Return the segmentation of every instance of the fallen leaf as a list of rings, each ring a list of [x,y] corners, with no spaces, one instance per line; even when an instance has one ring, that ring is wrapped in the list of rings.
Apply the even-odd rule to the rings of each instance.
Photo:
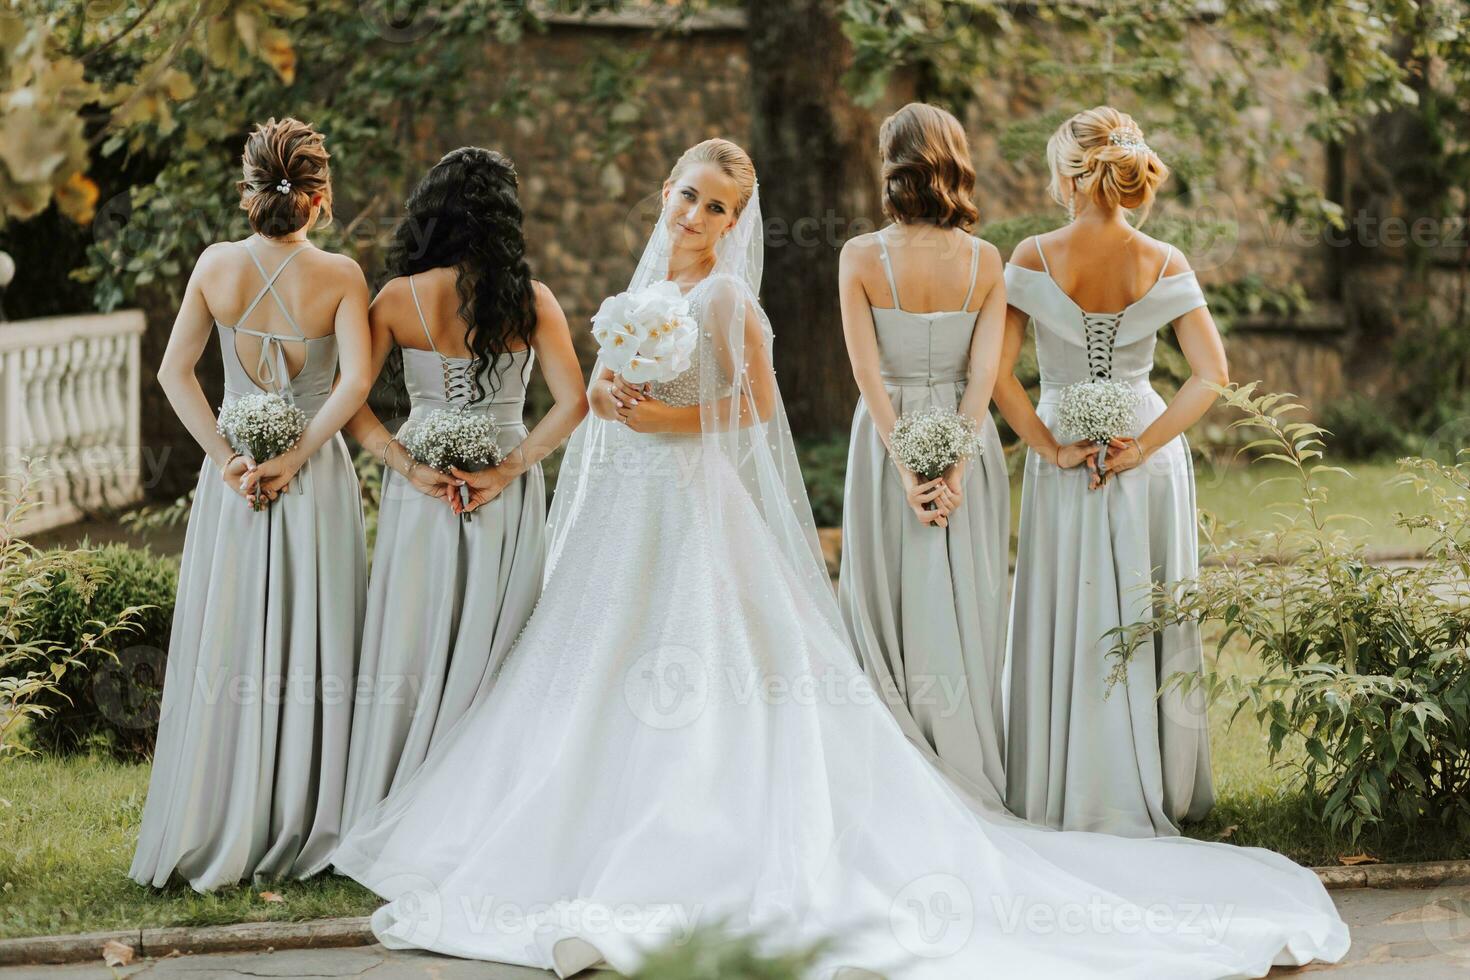
[[[134,956],[134,950],[132,946],[115,940],[109,940],[103,945],[102,950],[104,962],[108,967],[116,967],[129,965],[132,961]]]
[[[1217,836],[1217,840],[1225,840],[1231,838],[1238,829],[1238,825],[1227,825]]]
[[[285,903],[285,898],[279,894],[271,891],[265,891],[258,894],[260,898],[267,902],[280,903]]]
[[[1381,863],[1379,859],[1367,854],[1358,854],[1356,855],[1345,855],[1339,856],[1339,863],[1345,866],[1352,866]]]

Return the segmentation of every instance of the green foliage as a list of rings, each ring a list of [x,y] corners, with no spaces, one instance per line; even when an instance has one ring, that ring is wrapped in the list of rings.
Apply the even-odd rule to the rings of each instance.
[[[62,211],[79,222],[90,222],[99,191],[88,175],[91,147],[141,149],[150,138],[171,136],[178,125],[176,108],[196,95],[195,79],[205,74],[243,75],[259,61],[289,84],[294,71],[295,51],[281,24],[300,16],[305,8],[287,0],[236,0],[79,3],[56,0],[23,0],[0,14],[0,217],[34,218],[54,199]]]
[[[1180,674],[1163,680],[1188,695],[1227,700],[1237,713],[1250,712],[1267,729],[1271,758],[1280,761],[1283,746],[1300,738],[1306,756],[1288,765],[1314,813],[1333,833],[1352,840],[1395,827],[1409,833],[1470,834],[1470,600],[1470,462],[1452,466],[1421,459],[1403,460],[1404,473],[1423,499],[1422,513],[1399,517],[1398,527],[1433,533],[1426,563],[1402,568],[1371,561],[1326,515],[1325,473],[1347,471],[1322,463],[1324,429],[1297,418],[1303,408],[1285,395],[1257,395],[1253,384],[1224,390],[1226,403],[1243,414],[1233,424],[1256,435],[1242,450],[1285,465],[1297,489],[1297,500],[1281,510],[1276,527],[1252,534],[1233,534],[1204,521],[1209,554],[1216,560],[1203,565],[1196,579],[1154,588],[1155,618],[1114,632],[1115,680],[1121,678],[1128,659],[1168,625],[1186,621],[1219,624],[1218,650],[1234,640],[1261,662],[1264,671],[1255,677]]]
[[[811,504],[816,525],[820,527],[836,527],[841,525],[845,487],[845,476],[849,444],[845,437],[822,439],[807,439],[800,442],[797,448],[799,463]]]
[[[798,980],[809,975],[827,946],[823,944],[792,952],[780,953],[765,952],[758,937],[731,934],[719,927],[703,927],[686,939],[672,943],[652,953],[632,976],[630,980]]]
[[[56,584],[64,579],[84,610],[95,611],[90,601],[103,589],[103,579],[89,552],[64,550],[41,552],[14,534],[28,508],[28,477],[0,480],[0,761],[11,754],[33,752],[15,739],[23,724],[35,728],[53,724],[58,710],[73,708],[68,692],[77,688],[77,677],[112,655],[112,645],[135,631],[135,622],[146,611],[133,604],[123,605],[104,616],[75,617],[71,634],[65,638],[48,632]]]
[[[26,734],[31,745],[48,752],[63,754],[102,746],[122,758],[143,758],[152,752],[174,605],[178,586],[178,560],[117,543],[94,549],[47,551],[60,562],[44,578],[45,597],[35,603],[33,617],[21,636],[32,642],[49,642],[76,655],[89,646],[107,655],[67,671],[54,688],[36,700],[50,710],[32,721]],[[90,639],[98,622],[115,622],[126,615],[128,628],[103,639]]]
[[[1347,459],[1366,460],[1397,455],[1406,451],[1410,441],[1392,405],[1386,405],[1382,399],[1376,399],[1360,394],[1354,394],[1331,403],[1322,411],[1320,422],[1332,437],[1333,447]]]

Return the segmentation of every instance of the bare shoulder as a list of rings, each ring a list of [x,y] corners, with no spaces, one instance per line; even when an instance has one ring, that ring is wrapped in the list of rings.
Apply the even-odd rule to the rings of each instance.
[[[1043,271],[1044,267],[1042,263],[1041,250],[1037,243],[1038,236],[1031,236],[1019,243],[1009,259],[1011,263],[1020,267],[1036,271]]]
[[[314,271],[345,287],[352,287],[365,284],[366,279],[361,267],[355,260],[345,254],[319,249],[312,249],[302,258],[310,262]]]
[[[537,327],[548,324],[565,326],[566,322],[565,312],[551,289],[542,281],[531,279],[533,300]]]
[[[1143,240],[1145,254],[1150,254],[1165,257],[1166,261],[1159,274],[1162,276],[1178,274],[1192,270],[1189,262],[1182,250],[1168,242],[1153,237],[1137,231],[1138,236]]]
[[[979,272],[982,276],[999,274],[1003,269],[1003,262],[999,248],[989,241],[976,236],[979,249]]]
[[[849,239],[843,244],[840,255],[841,264],[845,267],[855,269],[862,269],[870,263],[876,263],[880,247],[876,231],[855,236]]]

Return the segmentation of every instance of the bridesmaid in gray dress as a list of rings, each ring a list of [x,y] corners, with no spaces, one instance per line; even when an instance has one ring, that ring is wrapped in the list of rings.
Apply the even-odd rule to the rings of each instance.
[[[305,877],[325,869],[338,840],[366,568],[359,488],[350,456],[338,431],[365,398],[371,384],[366,282],[354,261],[313,248],[306,236],[316,223],[330,219],[331,188],[323,138],[301,122],[289,119],[259,125],[245,144],[242,202],[257,233],[243,241],[211,245],[196,264],[157,376],[173,407],[205,452],[186,535],[151,778],[130,878],[163,887],[175,872],[200,892],[252,878]],[[212,334],[218,335],[225,376],[224,403],[264,390],[276,392],[305,412],[310,422],[293,450],[256,466],[215,431],[215,415],[193,371]]]
[[[1125,218],[1130,209],[1145,211],[1168,172],[1131,118],[1106,106],[1082,112],[1063,124],[1048,144],[1054,194],[1076,214],[1070,225],[1021,243],[1005,271],[1009,312],[996,404],[1028,445],[1010,632],[1008,803],[1022,817],[1057,828],[1143,837],[1178,834],[1177,821],[1202,817],[1214,803],[1204,704],[1159,689],[1173,673],[1201,670],[1202,652],[1197,626],[1171,627],[1130,661],[1125,682],[1108,691],[1110,630],[1150,617],[1150,584],[1186,579],[1197,572],[1195,490],[1190,452],[1182,432],[1205,414],[1216,396],[1208,384],[1226,384],[1226,357],[1197,279],[1179,252],[1140,233]],[[1063,443],[1070,434],[1054,431],[1060,396],[1069,383],[1108,378],[1133,386],[1140,399],[1135,430],[1111,441],[1100,472],[1086,443]],[[1149,384],[1157,332],[1171,323],[1193,374],[1167,405]],[[1035,327],[1042,393],[1035,409],[1012,371],[1029,320]]]
[[[1006,303],[999,252],[964,230],[979,217],[971,199],[975,175],[959,121],[942,109],[915,102],[886,119],[880,132],[885,210],[896,224],[848,242],[841,255],[840,284],[845,337],[861,396],[854,414],[846,478],[839,599],[848,633],[867,673],[910,738],[927,749],[980,800],[998,809],[1004,795],[1002,693],[1005,623],[1004,606],[1010,523],[1009,488],[1002,446],[987,409],[999,359]],[[935,407],[961,411],[979,422],[984,454],[927,484],[889,457],[886,440],[898,415]]]
[[[480,473],[445,476],[416,463],[365,404],[347,426],[351,435],[386,463],[349,756],[344,825],[370,809],[408,776],[488,685],[539,598],[545,554],[545,488],[539,460],[560,445],[587,411],[584,384],[564,315],[550,290],[531,279],[525,259],[516,174],[508,158],[487,149],[464,147],[449,153],[430,170],[411,195],[388,256],[390,279],[370,308],[374,366],[381,369],[393,345],[401,350],[405,383],[411,400],[410,427],[441,408],[484,414],[497,424],[505,463]],[[529,435],[523,421],[526,386],[537,355],[556,403]],[[468,486],[470,521],[461,520],[460,482]]]

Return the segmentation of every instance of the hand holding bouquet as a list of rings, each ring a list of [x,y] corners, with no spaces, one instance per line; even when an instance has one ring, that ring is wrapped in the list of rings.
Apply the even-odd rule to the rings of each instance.
[[[697,342],[697,328],[689,303],[675,283],[664,281],[634,292],[624,292],[606,299],[592,320],[594,337],[599,343],[599,355],[604,365],[634,385],[650,382],[667,382],[689,368]]]
[[[222,407],[217,418],[217,430],[237,451],[245,454],[257,463],[281,456],[293,448],[299,440],[307,424],[306,414],[276,393],[262,392],[242,396]],[[252,507],[258,511],[266,505],[258,492],[252,499]]]
[[[926,482],[940,478],[957,462],[980,456],[983,451],[978,424],[971,418],[954,411],[934,407],[923,411],[906,413],[895,422],[889,437],[890,452],[894,459]],[[932,501],[924,505],[926,510],[937,509]]]
[[[1099,478],[1106,473],[1106,451],[1110,441],[1132,431],[1137,424],[1136,413],[1141,399],[1137,391],[1124,382],[1102,379],[1094,379],[1072,384],[1063,390],[1057,414],[1058,429],[1070,439],[1091,441],[1097,445],[1097,467]]]
[[[422,422],[412,424],[402,439],[403,445],[416,461],[444,473],[450,473],[453,468],[472,472],[499,465],[505,458],[497,443],[497,426],[487,415],[463,409],[435,409]],[[467,487],[459,486],[461,504],[468,504]],[[471,519],[472,513],[466,510],[461,516],[467,521]]]

